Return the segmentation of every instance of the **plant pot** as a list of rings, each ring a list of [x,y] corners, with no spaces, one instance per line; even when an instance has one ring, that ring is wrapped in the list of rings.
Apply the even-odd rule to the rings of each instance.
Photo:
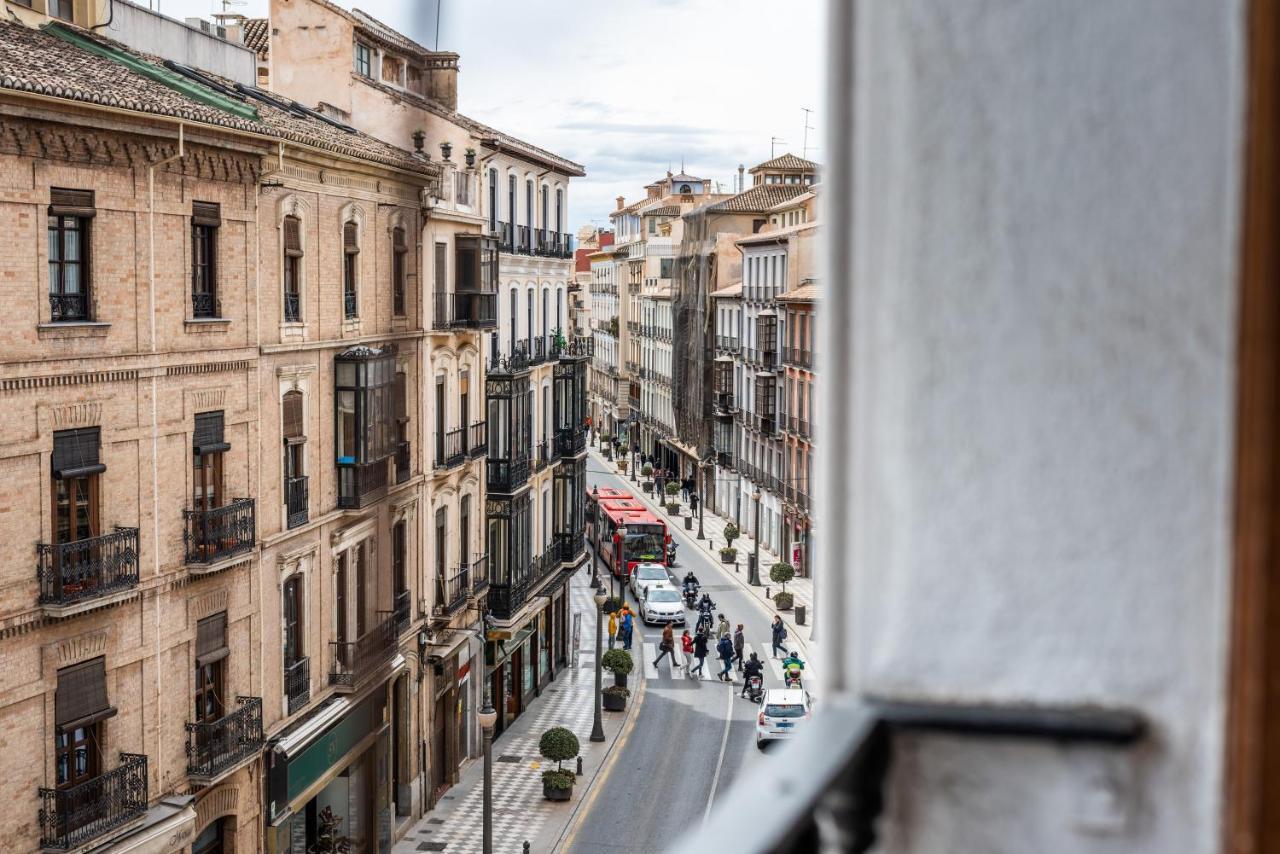
[[[571,799],[572,795],[572,787],[567,789],[553,788],[544,782],[544,796],[546,800],[555,801],[567,801]]]
[[[778,592],[773,598],[774,606],[781,611],[787,611],[792,609],[793,605],[793,594],[785,592]]]
[[[720,555],[720,559],[722,563],[727,565],[731,565],[736,563],[736,553],[732,555],[727,554],[722,552]]]
[[[621,687],[628,687],[628,674],[614,673],[614,685]]]
[[[648,494],[652,494],[654,490],[654,485],[653,481],[643,482],[643,488],[644,492]]]
[[[619,712],[625,710],[626,699],[624,696],[610,693],[602,693],[602,702],[604,710]]]
[[[606,444],[602,448],[604,457],[608,460],[612,460],[613,455],[612,452],[612,447]]]

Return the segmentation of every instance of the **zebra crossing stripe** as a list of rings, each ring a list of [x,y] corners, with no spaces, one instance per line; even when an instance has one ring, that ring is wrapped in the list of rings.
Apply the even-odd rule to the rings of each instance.
[[[644,674],[646,678],[658,678],[658,668],[654,666],[654,660],[657,655],[656,643],[651,642],[644,642],[642,645]]]
[[[770,656],[766,658],[771,670],[778,682],[785,684],[785,680],[783,668],[780,660]]]

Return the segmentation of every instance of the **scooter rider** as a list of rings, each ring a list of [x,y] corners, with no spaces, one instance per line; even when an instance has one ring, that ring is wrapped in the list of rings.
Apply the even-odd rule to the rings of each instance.
[[[683,583],[684,590],[692,589],[697,590],[700,586],[698,579],[691,569],[684,578]]]
[[[787,687],[791,687],[793,681],[797,686],[800,684],[802,671],[804,670],[804,662],[793,649],[785,660],[781,664],[786,677]]]
[[[759,678],[763,685],[763,664],[758,658],[756,653],[752,652],[749,659],[743,665],[744,683],[740,696],[745,698],[754,678]]]

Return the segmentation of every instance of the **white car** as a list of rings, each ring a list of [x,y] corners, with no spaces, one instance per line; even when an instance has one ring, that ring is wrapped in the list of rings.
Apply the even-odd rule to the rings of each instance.
[[[764,692],[761,703],[761,710],[758,715],[756,730],[756,746],[762,751],[766,742],[791,738],[811,717],[811,702],[807,691],[800,689],[769,689]]]
[[[672,623],[684,625],[686,612],[680,592],[670,585],[655,585],[648,586],[640,600],[640,616],[645,625]]]
[[[657,584],[670,584],[670,578],[666,569],[663,565],[655,563],[639,563],[631,576],[630,582],[633,593],[638,601],[644,599],[644,592],[647,587]]]

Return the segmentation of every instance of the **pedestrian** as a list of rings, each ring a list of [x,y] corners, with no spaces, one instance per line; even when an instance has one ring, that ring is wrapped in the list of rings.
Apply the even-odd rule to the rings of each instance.
[[[698,510],[700,499],[696,491],[693,491],[690,495],[688,500],[692,514],[696,514]]]
[[[779,615],[775,615],[771,628],[772,648],[772,658],[779,658],[779,652],[786,652],[783,647],[783,643],[787,637],[787,631]]]
[[[731,633],[730,624],[722,613],[718,615],[719,623],[717,629],[717,639],[729,638]]]
[[[717,647],[717,653],[723,664],[722,669],[717,677],[723,681],[733,682],[733,678],[729,675],[732,669],[734,653],[733,643],[727,635],[720,638]]]
[[[691,676],[695,672],[701,675],[703,671],[704,661],[708,654],[708,643],[706,634],[700,631],[695,636],[693,642],[693,653],[694,657],[697,661],[697,665],[689,671]]]
[[[685,675],[688,676],[690,671],[690,664],[694,649],[693,639],[688,630],[686,628],[682,633],[681,642],[681,646],[684,659],[684,665]]]
[[[741,672],[743,665],[743,657],[745,642],[744,628],[743,624],[738,624],[733,635],[734,658],[738,672]]]
[[[659,644],[660,653],[654,663],[655,669],[664,657],[669,657],[669,659],[673,666],[675,662],[674,655],[674,636],[671,624],[667,623],[663,628],[661,640]]]
[[[614,649],[615,640],[618,630],[618,615],[616,611],[609,613],[607,629],[608,633],[608,649]]]
[[[690,496],[692,488],[692,484],[690,480],[686,478],[687,479],[682,479],[681,484],[683,499],[686,504],[688,504],[690,500]]]
[[[628,605],[624,604],[622,610],[622,620],[621,624],[623,644],[623,649],[628,650],[632,649],[632,637],[634,625],[634,621],[632,613]]]
[[[659,501],[661,501],[664,494],[664,479],[662,471],[661,469],[655,471],[655,480],[656,494]]]

